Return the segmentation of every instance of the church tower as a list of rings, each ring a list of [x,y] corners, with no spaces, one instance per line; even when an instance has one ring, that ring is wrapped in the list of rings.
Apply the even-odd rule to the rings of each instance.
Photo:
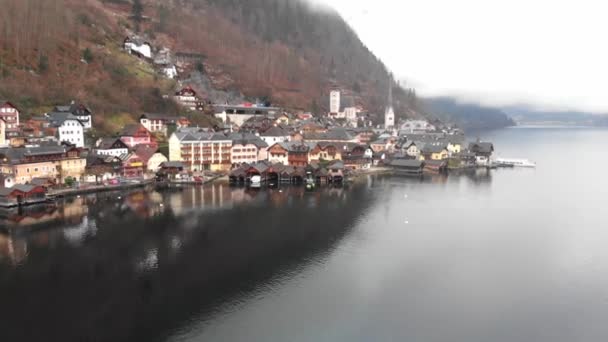
[[[387,106],[385,110],[385,129],[391,129],[395,127],[395,114],[393,109],[392,88],[392,83],[390,79],[389,80],[389,86],[388,101]]]

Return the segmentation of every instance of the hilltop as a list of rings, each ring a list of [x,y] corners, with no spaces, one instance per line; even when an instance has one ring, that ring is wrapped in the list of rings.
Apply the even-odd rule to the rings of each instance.
[[[312,111],[318,115],[328,110],[328,90],[338,87],[345,90],[347,100],[374,113],[383,113],[389,81],[393,77],[383,63],[368,50],[353,31],[338,14],[330,10],[319,11],[301,0],[184,0],[180,1],[134,0],[142,5],[135,13],[132,0],[0,0],[0,43],[0,98],[9,98],[20,107],[25,115],[44,112],[53,105],[75,100],[88,104],[95,112],[95,124],[102,131],[111,132],[132,121],[144,111],[173,114],[185,112],[167,96],[183,85],[192,85],[204,99],[211,101],[260,100],[294,110]],[[177,81],[163,77],[148,63],[124,52],[122,46],[125,36],[135,33],[149,40],[155,49],[167,48],[177,54],[199,56],[201,61],[185,65]],[[396,112],[409,117],[422,117],[414,90],[404,89],[392,80]]]

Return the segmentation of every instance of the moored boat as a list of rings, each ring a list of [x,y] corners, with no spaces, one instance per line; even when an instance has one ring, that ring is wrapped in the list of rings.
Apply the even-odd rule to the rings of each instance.
[[[493,161],[493,164],[499,167],[527,167],[532,168],[536,167],[536,163],[533,162],[527,159],[522,159],[502,158],[497,158],[497,159]]]

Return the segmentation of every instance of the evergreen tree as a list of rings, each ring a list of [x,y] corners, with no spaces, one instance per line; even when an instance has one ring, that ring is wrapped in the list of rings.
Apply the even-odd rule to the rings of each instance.
[[[135,28],[138,33],[140,29],[140,25],[143,19],[143,11],[144,9],[141,0],[133,0],[133,2],[131,12],[132,17],[135,23]]]

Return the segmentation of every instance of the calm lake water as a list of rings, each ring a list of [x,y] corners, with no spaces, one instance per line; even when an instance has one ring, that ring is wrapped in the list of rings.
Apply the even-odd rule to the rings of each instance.
[[[481,134],[481,139],[493,140],[500,156],[528,158],[537,162],[537,169],[506,169],[429,178],[423,181],[392,177],[371,177],[346,189],[325,189],[310,194],[298,188],[257,192],[223,185],[175,190],[102,194],[73,199],[58,208],[36,208],[22,214],[7,212],[0,214],[4,227],[0,237],[0,338],[4,341],[529,341],[604,341],[608,339],[608,178],[606,174],[608,130],[576,128],[514,128]]]

